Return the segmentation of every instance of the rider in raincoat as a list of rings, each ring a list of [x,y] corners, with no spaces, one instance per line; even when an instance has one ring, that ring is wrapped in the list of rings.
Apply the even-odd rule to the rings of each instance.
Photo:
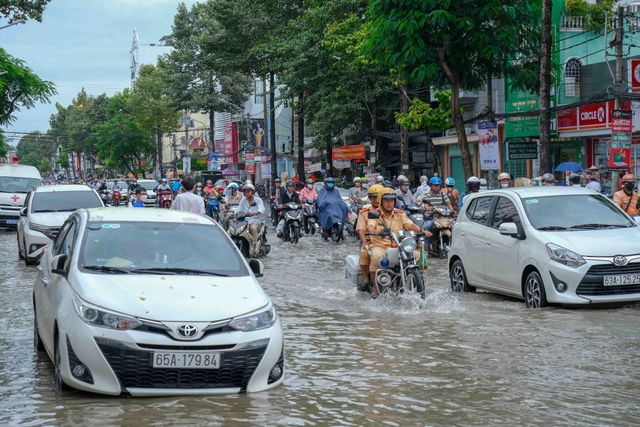
[[[332,177],[326,179],[324,187],[320,192],[317,199],[317,209],[319,224],[323,231],[326,232],[330,231],[333,225],[339,222],[344,223],[346,217],[349,211],[349,209],[343,200],[338,190],[335,189],[335,183]]]

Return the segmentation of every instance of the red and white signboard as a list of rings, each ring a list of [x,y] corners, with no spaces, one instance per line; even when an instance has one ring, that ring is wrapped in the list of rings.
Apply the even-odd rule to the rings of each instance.
[[[640,92],[640,59],[630,59],[630,77],[631,87],[633,92]]]
[[[557,113],[557,128],[559,132],[563,132],[583,130],[589,130],[610,129],[613,121],[613,116],[612,112],[616,103],[612,101],[606,102],[589,104],[567,110],[564,110]],[[627,101],[622,103],[622,109],[627,110],[631,110],[631,103]]]
[[[627,148],[611,148],[609,151],[609,160],[608,164],[609,168],[621,168],[628,169],[631,164],[631,149]]]

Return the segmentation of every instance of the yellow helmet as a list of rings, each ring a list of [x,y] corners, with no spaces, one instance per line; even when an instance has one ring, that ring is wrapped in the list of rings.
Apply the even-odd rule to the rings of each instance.
[[[397,195],[393,189],[387,187],[383,187],[378,193],[378,202],[381,206],[383,198],[384,199],[391,199],[389,198],[397,199]]]
[[[368,188],[368,194],[371,195],[375,195],[377,196],[381,190],[382,189],[385,187],[379,184],[374,184]]]

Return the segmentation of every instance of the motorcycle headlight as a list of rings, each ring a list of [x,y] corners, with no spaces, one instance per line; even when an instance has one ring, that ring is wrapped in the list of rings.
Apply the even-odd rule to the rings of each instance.
[[[119,330],[128,330],[140,327],[142,323],[134,317],[128,316],[118,313],[105,310],[92,305],[84,301],[78,296],[74,294],[74,306],[79,316],[86,323],[95,326]]]
[[[241,317],[235,318],[226,326],[228,326],[236,330],[244,332],[249,332],[272,327],[277,318],[277,314],[273,306],[270,304],[265,310],[256,313]]]
[[[417,248],[417,244],[414,238],[410,237],[407,237],[402,240],[401,245],[404,252],[410,253],[416,250]]]
[[[570,250],[554,244],[548,243],[546,246],[547,251],[551,259],[557,262],[570,267],[575,268],[582,266],[586,263],[582,256]]]

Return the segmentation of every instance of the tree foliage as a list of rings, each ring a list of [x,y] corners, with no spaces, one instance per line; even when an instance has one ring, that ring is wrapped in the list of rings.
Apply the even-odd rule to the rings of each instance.
[[[56,146],[46,134],[36,131],[22,136],[16,147],[16,153],[19,158],[21,163],[37,167],[42,172],[47,172],[50,168],[50,163],[56,151]]]
[[[23,109],[28,109],[33,107],[38,102],[49,102],[50,98],[56,93],[53,83],[43,80],[35,74],[26,66],[24,62],[9,55],[4,49],[0,48],[0,125],[5,125],[11,123],[15,118],[15,114]]]
[[[0,16],[8,20],[10,24],[31,19],[41,22],[44,9],[51,0],[3,0],[0,4]]]
[[[435,91],[434,107],[431,102],[425,102],[418,98],[413,99],[406,113],[398,112],[395,114],[397,123],[410,131],[428,130],[434,132],[439,132],[452,127],[451,100],[450,102],[451,94],[449,90],[446,91]]]

